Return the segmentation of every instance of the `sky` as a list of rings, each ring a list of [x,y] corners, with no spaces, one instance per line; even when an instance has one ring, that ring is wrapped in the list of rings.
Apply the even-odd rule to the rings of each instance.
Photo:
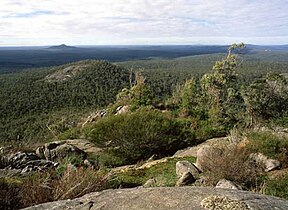
[[[33,46],[66,44],[71,45],[163,45],[224,44],[239,42],[267,45],[271,44],[288,44],[288,0],[0,0],[0,46]]]

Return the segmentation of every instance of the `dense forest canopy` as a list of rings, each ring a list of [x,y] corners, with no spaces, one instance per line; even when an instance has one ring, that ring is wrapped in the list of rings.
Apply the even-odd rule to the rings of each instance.
[[[195,79],[195,85],[200,87],[200,80],[204,74],[208,73],[212,68],[216,61],[221,59],[225,54],[216,54],[200,55],[171,59],[161,59],[129,61],[113,64],[103,61],[96,61],[90,60],[67,64],[62,66],[56,67],[27,70],[18,73],[0,74],[1,99],[0,106],[1,123],[0,121],[0,138],[2,141],[21,140],[30,140],[45,141],[53,137],[53,136],[47,127],[56,126],[61,127],[60,132],[76,125],[80,118],[92,111],[102,108],[115,101],[117,93],[124,88],[128,88],[134,84],[130,75],[140,71],[145,78],[145,82],[149,86],[150,98],[150,102],[156,106],[160,104],[164,104],[186,80],[192,77]],[[277,73],[288,73],[288,62],[285,52],[260,52],[252,54],[241,54],[237,67],[237,83],[239,87],[244,84],[249,84],[253,81],[262,77],[270,72]]]

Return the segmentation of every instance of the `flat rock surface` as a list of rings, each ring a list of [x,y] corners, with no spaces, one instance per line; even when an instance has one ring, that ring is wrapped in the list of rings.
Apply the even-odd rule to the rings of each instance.
[[[213,196],[219,196],[227,198],[226,200],[233,200],[234,202],[244,202],[252,210],[272,210],[270,209],[284,210],[288,210],[288,201],[286,200],[271,196],[267,196],[245,191],[214,188],[208,187],[167,187],[163,188],[137,188],[125,189],[109,190],[91,193],[79,198],[71,200],[65,200],[42,204],[32,207],[25,208],[28,210],[46,210],[50,209],[57,210],[71,209],[86,210],[150,210],[165,210],[170,209],[177,210],[181,209],[186,210],[190,209],[195,210],[206,210],[201,205],[201,201],[206,198]]]

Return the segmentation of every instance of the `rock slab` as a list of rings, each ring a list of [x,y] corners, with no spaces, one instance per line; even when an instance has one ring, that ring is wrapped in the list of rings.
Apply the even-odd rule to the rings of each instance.
[[[288,210],[288,201],[286,200],[271,196],[267,196],[245,191],[214,188],[208,187],[166,187],[164,188],[138,188],[126,189],[108,190],[100,192],[95,192],[73,200],[64,200],[48,203],[26,208],[26,210],[65,210],[69,209],[88,210],[86,209],[94,210],[98,209],[105,210],[155,210],[173,210],[185,210],[189,209],[198,210],[207,210],[203,204],[203,200],[207,202],[206,200],[210,201],[211,196],[217,196],[217,205],[221,205],[221,199],[226,206],[229,202],[229,205],[239,204],[239,202],[252,210],[272,210],[270,209],[284,210]],[[212,202],[216,202],[213,200],[212,198]]]

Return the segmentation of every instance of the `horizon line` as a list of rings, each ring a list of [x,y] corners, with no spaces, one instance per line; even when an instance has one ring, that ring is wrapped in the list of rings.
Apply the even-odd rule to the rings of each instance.
[[[22,48],[29,47],[49,47],[65,45],[68,47],[103,47],[108,46],[106,47],[121,46],[229,46],[233,44],[234,43],[228,44],[199,44],[201,43],[193,44],[188,44],[183,43],[183,44],[178,43],[176,44],[79,44],[81,45],[75,44],[76,45],[64,44],[46,45],[7,45],[1,46],[0,44],[0,48],[19,48],[24,47]],[[283,46],[288,45],[288,43],[286,44],[258,44],[244,43],[245,45],[260,46]]]

